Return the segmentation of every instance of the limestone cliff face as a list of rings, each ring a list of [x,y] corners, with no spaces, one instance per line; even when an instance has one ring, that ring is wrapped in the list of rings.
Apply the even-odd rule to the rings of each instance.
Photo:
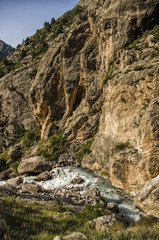
[[[75,20],[72,25],[62,31],[52,42],[49,34],[45,40],[49,47],[42,59],[36,59],[30,63],[30,55],[24,58],[25,67],[10,73],[1,79],[2,89],[7,89],[1,93],[3,114],[4,121],[10,123],[16,122],[19,128],[21,123],[26,130],[33,126],[33,114],[35,122],[41,127],[41,138],[46,139],[57,128],[65,129],[64,135],[71,141],[76,140],[82,142],[93,136],[95,130],[99,129],[92,147],[92,153],[83,159],[82,165],[94,169],[100,170],[104,169],[110,173],[112,184],[135,193],[140,189],[147,180],[157,176],[159,171],[158,151],[159,141],[158,123],[159,115],[159,98],[158,93],[159,75],[158,60],[159,37],[152,34],[141,39],[129,48],[125,48],[147,30],[152,28],[159,23],[159,0],[149,0],[145,1],[133,0],[118,1],[114,0],[95,0],[91,1],[80,0],[77,7],[82,6],[83,11]],[[33,68],[37,68],[37,75],[31,80],[27,75]],[[14,98],[18,99],[13,104],[13,108],[6,105],[9,100]],[[17,92],[23,93],[24,98],[19,94]],[[22,104],[22,109],[16,104]]]
[[[114,64],[114,73],[117,73],[108,82],[103,93],[105,98],[103,104],[98,133],[92,147],[92,152],[88,158],[84,161],[84,165],[92,165],[97,163],[104,168],[110,173],[111,180],[113,184],[119,187],[127,189],[134,193],[136,192],[142,187],[146,180],[150,179],[158,175],[159,169],[159,150],[158,152],[159,136],[158,122],[159,116],[159,97],[158,93],[159,79],[158,57],[150,59],[152,48],[147,48],[145,49],[136,51],[130,50],[123,50],[118,52],[118,58]]]
[[[46,138],[54,124],[66,127],[66,136],[70,136],[70,140],[74,138],[83,139],[85,134],[84,129],[88,127],[83,125],[88,119],[93,127],[88,129],[91,131],[94,127],[93,122],[97,122],[98,117],[101,107],[103,87],[102,83],[109,66],[109,63],[114,61],[118,50],[122,48],[126,43],[130,42],[138,36],[141,32],[150,27],[157,21],[158,1],[148,1],[145,5],[145,2],[131,1],[115,2],[117,1],[97,1],[80,1],[79,3],[84,9],[82,19],[78,19],[71,27],[69,33],[60,34],[51,45],[48,51],[41,61],[38,72],[32,86],[30,96],[30,103],[33,109],[36,122],[42,126],[42,138]],[[77,116],[79,124],[72,123]]]

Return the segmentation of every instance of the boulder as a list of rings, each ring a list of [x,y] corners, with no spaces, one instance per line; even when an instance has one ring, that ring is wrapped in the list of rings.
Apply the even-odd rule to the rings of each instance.
[[[84,183],[84,179],[81,179],[83,178],[76,176],[78,177],[76,177],[71,180],[71,184],[83,184]]]
[[[62,240],[64,239],[59,236],[57,236],[52,240]]]
[[[111,227],[113,224],[113,223],[117,221],[117,216],[116,218],[115,214],[110,214],[112,215],[104,215],[106,216],[99,217],[96,219],[94,219],[95,227],[97,231],[104,231]]]
[[[36,181],[46,181],[53,178],[52,177],[52,176],[50,172],[48,171],[46,171],[42,173],[35,178]]]
[[[21,157],[21,151],[20,151],[22,147],[21,145],[16,145],[11,147],[10,148],[8,154],[11,159],[11,160],[15,161]]]
[[[33,174],[42,173],[42,172],[51,170],[52,166],[51,168],[51,163],[46,161],[40,156],[37,156],[33,157],[25,159],[22,160],[18,167],[18,173],[21,174]]]
[[[134,205],[138,208],[145,213],[149,215],[152,215],[159,218],[159,174],[157,177],[147,182],[142,189],[138,192],[134,198]]]
[[[12,186],[16,187],[22,183],[23,183],[23,178],[20,176],[21,177],[17,176],[19,177],[9,179],[7,182],[7,184],[11,185]]]
[[[69,235],[63,238],[65,240],[78,240],[87,239],[87,238],[84,234],[76,232],[74,232]]]
[[[18,193],[28,193],[35,194],[45,192],[45,189],[39,185],[35,183],[24,183],[20,185],[19,188]]]

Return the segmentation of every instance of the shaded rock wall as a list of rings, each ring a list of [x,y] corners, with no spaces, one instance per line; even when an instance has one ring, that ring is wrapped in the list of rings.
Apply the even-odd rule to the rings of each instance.
[[[31,84],[31,80],[29,76],[29,72],[32,71],[32,68],[36,68],[37,64],[35,63],[28,66],[25,66],[19,69],[13,71],[0,79],[0,152],[4,148],[15,143],[23,131],[32,129],[35,124],[33,118],[33,113],[31,109],[28,104],[28,94]]]

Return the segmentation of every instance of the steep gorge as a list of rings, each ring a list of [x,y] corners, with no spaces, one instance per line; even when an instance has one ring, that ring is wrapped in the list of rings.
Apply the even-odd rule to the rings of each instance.
[[[68,27],[52,41],[47,36],[48,49],[41,59],[32,59],[29,53],[22,61],[24,66],[5,75],[0,81],[1,89],[0,95],[1,109],[1,149],[10,146],[18,136],[21,129],[26,130],[32,129],[35,123],[41,127],[41,139],[46,139],[53,134],[54,129],[64,129],[64,135],[70,141],[76,141],[82,143],[92,137],[94,133],[98,130],[91,148],[91,153],[82,160],[82,166],[99,171],[108,171],[111,181],[115,186],[123,188],[135,195],[142,187],[146,181],[156,177],[159,173],[159,92],[158,88],[159,80],[159,69],[158,65],[159,57],[158,51],[159,47],[159,36],[152,31],[144,35],[145,30],[152,30],[155,25],[159,25],[159,1],[150,0],[144,1],[130,0],[132,1],[99,0],[87,1],[81,0],[76,7],[82,6],[82,14],[75,19],[72,25]],[[29,73],[34,69],[38,69],[35,78],[30,78]],[[16,58],[15,53],[12,58]]]

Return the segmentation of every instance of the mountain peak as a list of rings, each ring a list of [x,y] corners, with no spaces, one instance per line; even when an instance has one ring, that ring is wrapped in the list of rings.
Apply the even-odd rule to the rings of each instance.
[[[0,40],[0,57],[3,58],[7,57],[13,50],[12,46],[9,45],[4,42],[5,41]]]

